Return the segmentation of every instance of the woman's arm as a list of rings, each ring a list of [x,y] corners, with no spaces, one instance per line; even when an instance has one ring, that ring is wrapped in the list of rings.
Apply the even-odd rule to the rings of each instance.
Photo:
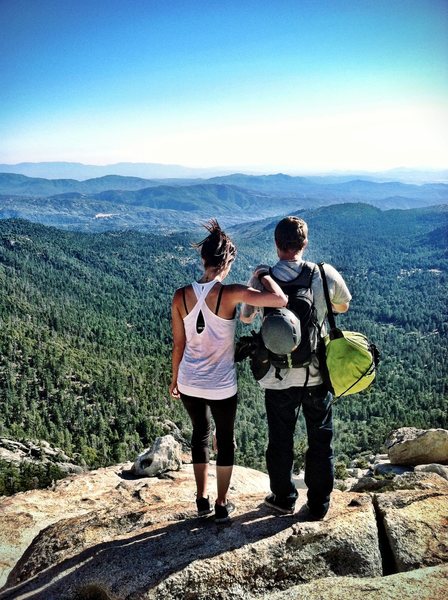
[[[173,339],[172,362],[172,378],[169,387],[169,392],[172,397],[177,398],[181,397],[177,388],[177,381],[179,366],[183,356],[186,341],[183,320],[180,311],[180,303],[181,291],[180,289],[175,292],[172,305],[172,329]]]
[[[240,321],[246,324],[249,324],[253,322],[260,311],[259,308],[243,302],[240,307],[239,316]],[[246,286],[262,291],[264,289],[263,285],[259,279],[256,275],[256,269],[252,274]],[[266,270],[270,269],[267,265]]]
[[[235,305],[240,303],[244,303],[252,306],[263,307],[282,307],[286,306],[288,302],[288,298],[281,289],[279,285],[267,274],[261,277],[262,282],[265,289],[261,291],[256,289],[239,284],[228,286],[230,289],[231,298]]]

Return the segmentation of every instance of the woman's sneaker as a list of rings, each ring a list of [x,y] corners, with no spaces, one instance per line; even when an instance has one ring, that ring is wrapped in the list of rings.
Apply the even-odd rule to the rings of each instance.
[[[291,515],[294,514],[295,506],[295,501],[287,500],[282,500],[279,498],[277,498],[275,494],[270,494],[264,498],[264,504],[270,507],[283,514],[287,514]]]
[[[196,501],[197,509],[199,518],[200,517],[205,516],[211,513],[212,511],[209,500],[209,497],[205,498],[205,497],[201,498],[197,498]]]
[[[235,505],[228,501],[225,505],[219,505],[215,503],[215,523],[224,523],[230,521],[230,515],[235,509]]]

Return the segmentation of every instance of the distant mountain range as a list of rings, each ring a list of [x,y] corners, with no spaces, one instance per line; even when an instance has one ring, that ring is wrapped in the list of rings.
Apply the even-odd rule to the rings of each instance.
[[[53,179],[71,179],[82,180],[103,177],[109,175],[117,175],[149,179],[190,179],[215,177],[235,173],[237,169],[223,168],[192,168],[178,165],[151,163],[135,163],[123,162],[107,165],[92,165],[73,162],[24,162],[16,164],[0,164],[0,173],[14,173],[34,177]],[[355,179],[359,179],[382,182],[395,181],[418,184],[427,183],[448,183],[448,169],[439,170],[400,168],[379,172],[358,171],[336,172],[326,172],[310,174],[300,173],[316,183],[341,183]],[[244,172],[259,175],[254,169],[244,169]],[[295,170],[291,175],[298,175]]]
[[[38,177],[56,179],[76,179],[80,180],[111,175],[117,175],[135,177],[164,179],[165,178],[186,178],[209,177],[229,173],[233,170],[223,169],[190,168],[178,165],[151,163],[130,163],[124,162],[108,165],[89,165],[73,162],[24,162],[16,164],[0,164],[0,172],[21,174],[32,177]]]
[[[416,208],[448,204],[448,184],[438,183],[418,185],[395,182],[377,182],[359,179],[329,183],[325,180],[280,174],[262,175],[233,174],[205,179],[150,179],[112,175],[84,180],[34,178],[12,173],[0,173],[0,218],[19,218],[63,228],[97,231],[128,228],[169,231],[185,229],[210,217],[219,218],[225,226],[334,204],[359,203],[370,204],[382,210]]]

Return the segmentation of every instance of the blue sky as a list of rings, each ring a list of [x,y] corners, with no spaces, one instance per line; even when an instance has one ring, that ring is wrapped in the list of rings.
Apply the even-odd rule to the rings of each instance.
[[[0,70],[3,83],[0,88],[0,162],[64,160],[103,164],[122,161],[172,163],[202,167],[217,166],[300,172],[319,170],[385,169],[399,166],[444,168],[448,166],[448,2],[444,0],[297,0],[247,1],[153,0],[0,0]]]

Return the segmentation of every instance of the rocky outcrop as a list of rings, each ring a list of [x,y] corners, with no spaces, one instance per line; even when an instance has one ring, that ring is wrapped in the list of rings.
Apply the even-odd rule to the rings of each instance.
[[[363,593],[379,589],[377,597],[404,599],[412,596],[399,593],[399,580],[406,590],[414,590],[420,598],[431,598],[430,592],[439,589],[448,572],[440,567],[420,569],[425,566],[445,563],[443,505],[448,503],[448,482],[434,473],[419,473],[420,485],[426,476],[428,487],[418,491],[401,490],[386,494],[374,494],[334,491],[330,511],[323,522],[307,522],[301,508],[306,501],[305,491],[300,491],[297,513],[292,516],[277,516],[261,503],[268,489],[267,475],[236,466],[230,493],[238,508],[230,525],[217,526],[212,517],[200,519],[195,516],[194,495],[195,488],[192,464],[179,471],[166,473],[158,478],[135,478],[130,475],[130,463],[80,475],[58,482],[52,489],[27,492],[0,500],[0,510],[4,516],[0,532],[1,562],[7,583],[0,595],[1,600],[22,598],[51,600],[192,599],[198,600],[262,598],[298,598],[342,598],[328,594],[344,589],[354,598],[375,598]],[[381,577],[385,565],[387,574],[396,569],[418,569],[410,573]],[[212,466],[210,477],[210,493],[213,498],[214,471]],[[417,548],[412,564],[410,558],[412,546]],[[388,589],[385,579],[391,579]],[[437,540],[431,545],[430,536]]]
[[[408,571],[424,566],[432,566],[448,563],[448,498],[447,489],[425,491],[421,490],[415,491],[410,490],[377,495],[375,500],[392,552],[397,571]]]
[[[448,466],[437,464],[432,463],[432,464],[417,465],[414,470],[417,472],[435,473],[439,475],[448,481]]]
[[[326,578],[310,583],[292,587],[287,590],[270,594],[262,597],[262,600],[296,600],[300,599],[313,600],[346,600],[350,598],[354,600],[426,600],[445,599],[446,595],[448,579],[448,566],[422,569],[413,572],[396,574],[381,578],[357,578],[339,577],[336,585],[334,578]]]
[[[127,524],[117,533],[122,515],[124,524],[134,517],[128,516],[134,512],[139,515],[142,508],[147,514],[147,521],[153,524],[177,522],[195,517],[194,495],[195,489],[192,465],[185,465],[181,471],[166,474],[158,478],[135,478],[131,472],[132,462],[120,465],[91,471],[78,476],[72,476],[57,482],[51,488],[20,493],[13,496],[0,498],[1,525],[0,530],[0,586],[4,583],[8,574],[25,552],[29,554],[33,540],[39,535],[45,537],[47,528],[70,519],[105,515],[102,527],[98,527],[98,536],[90,538],[92,544],[110,541],[104,522],[110,519],[119,525],[111,527],[111,536],[130,534]],[[268,491],[268,479],[266,475],[254,470],[236,467],[232,483],[232,493],[238,497],[257,493],[262,495]],[[69,547],[75,542],[75,536],[69,535],[67,526],[60,548]],[[137,520],[134,527],[138,531],[146,522]],[[215,482],[213,470],[210,475],[210,490]],[[249,499],[245,505],[252,507]]]
[[[394,431],[385,442],[388,449],[389,458],[391,463],[398,465],[417,465],[433,463],[442,464],[448,464],[448,431],[443,429],[435,429],[423,430],[410,427],[405,427]]]
[[[157,438],[151,448],[146,450],[138,456],[134,463],[133,469],[133,473],[138,476],[143,476],[152,477],[157,476],[168,471],[174,471],[180,469],[182,465],[182,445],[171,435],[162,436]]]
[[[361,492],[389,492],[401,490],[444,490],[448,492],[448,481],[436,473],[430,472],[406,472],[401,475],[397,475],[386,477],[365,476],[351,484],[350,491]]]
[[[0,461],[18,466],[24,463],[29,463],[35,465],[45,466],[50,464],[55,466],[65,474],[80,473],[86,470],[86,467],[77,464],[59,448],[52,447],[49,443],[44,440],[37,441],[29,440],[17,441],[5,438],[0,438]]]
[[[114,589],[122,590],[119,597],[129,597],[139,591],[147,591],[145,597],[183,599],[187,590],[190,598],[217,599],[228,597],[243,598],[252,591],[258,593],[325,576],[345,574],[356,576],[381,575],[381,563],[377,541],[375,519],[371,504],[338,494],[333,509],[333,518],[326,523],[306,523],[297,518],[277,518],[257,502],[258,498],[251,496],[251,509],[236,516],[230,527],[218,528],[211,519],[181,518],[172,515],[173,521],[153,522],[147,507],[112,517],[106,513],[59,522],[41,534],[27,552],[26,558],[13,572],[8,583],[13,585],[38,573],[34,585],[45,586],[46,598],[75,597],[89,585],[99,586],[109,597]],[[49,568],[55,561],[65,569],[54,569],[51,583],[47,586]],[[16,587],[14,594],[29,591],[30,585]],[[76,563],[76,577],[69,573]],[[56,577],[63,577],[63,585],[56,581]],[[61,539],[66,541],[61,549]]]

